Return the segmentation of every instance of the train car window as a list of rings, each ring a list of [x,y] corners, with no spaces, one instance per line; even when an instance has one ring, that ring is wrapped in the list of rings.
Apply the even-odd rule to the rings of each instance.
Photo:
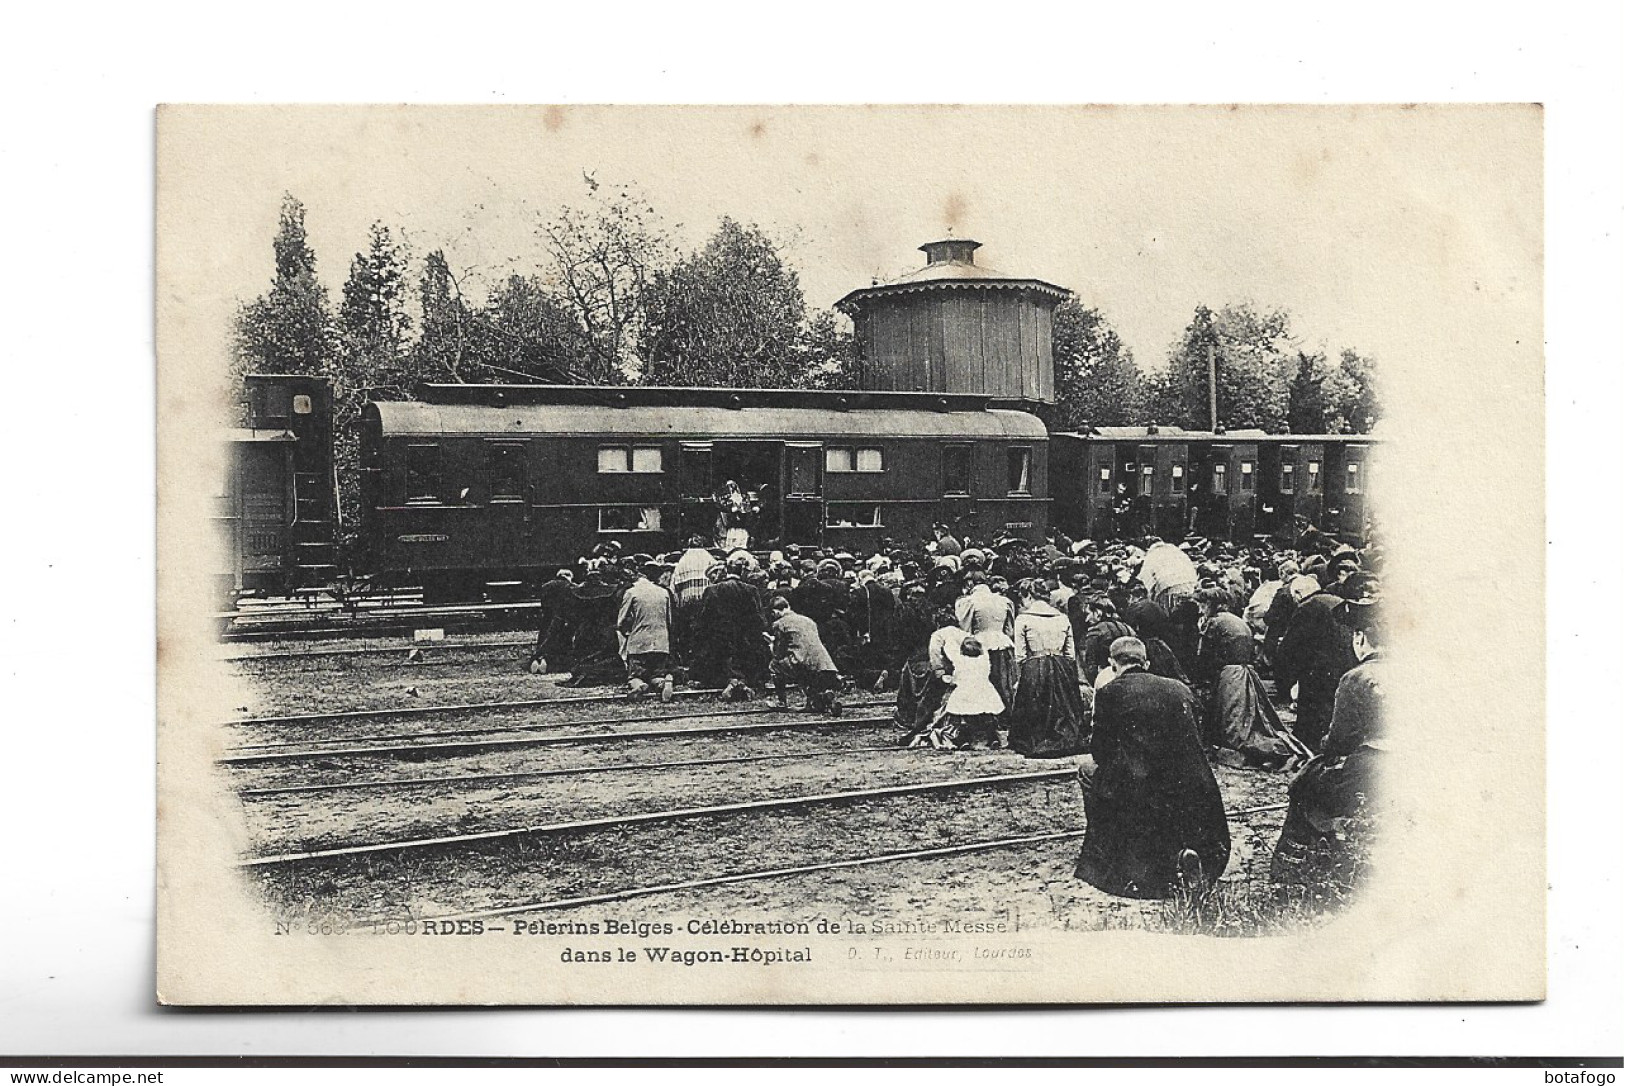
[[[598,452],[598,473],[659,473],[663,471],[662,449],[658,446],[600,446]]]
[[[299,394],[292,397],[292,409],[294,414],[299,415],[307,415],[312,413],[312,401],[310,395]]]
[[[1180,464],[1171,465],[1170,472],[1173,484],[1177,489],[1178,482],[1183,479],[1185,472],[1184,466]]]
[[[438,445],[409,445],[406,451],[404,500],[409,503],[431,503],[440,500],[440,449]]]
[[[1308,463],[1307,467],[1309,478],[1309,491],[1312,493],[1318,493],[1321,488],[1321,479],[1320,475],[1321,467],[1320,461],[1312,461]]]
[[[1295,466],[1289,463],[1281,464],[1279,489],[1282,494],[1294,494],[1294,480]]]
[[[1228,487],[1227,464],[1217,463],[1212,466],[1212,493],[1217,494],[1228,494]]]
[[[490,485],[490,499],[495,502],[523,500],[526,493],[525,446],[519,444],[495,443],[487,446],[487,462]]]
[[[1244,461],[1240,463],[1241,481],[1241,488],[1243,492],[1253,492],[1255,488],[1254,471],[1254,464],[1250,461]]]
[[[1098,468],[1097,490],[1100,495],[1109,495],[1113,492],[1112,481],[1112,468],[1105,466]]]
[[[1155,472],[1154,466],[1147,464],[1142,467],[1140,476],[1139,493],[1144,496],[1152,495],[1154,490]]]
[[[599,522],[598,531],[603,532],[638,532],[645,531],[656,532],[661,531],[661,510],[657,507],[619,506],[601,506],[599,510]]]
[[[881,507],[876,504],[850,503],[829,503],[826,508],[826,526],[833,528],[882,528]]]
[[[825,450],[825,472],[879,472],[884,470],[883,451],[877,447],[830,447]]]
[[[1349,493],[1359,493],[1361,489],[1361,477],[1360,472],[1361,466],[1359,462],[1351,461],[1346,466],[1347,479],[1346,480],[1345,491]]]
[[[971,486],[972,462],[972,446],[960,444],[946,445],[943,450],[943,494],[948,495],[969,495]]]
[[[1014,494],[1026,494],[1030,492],[1031,449],[1024,447],[1012,447],[1007,450],[1007,470],[1008,492]]]

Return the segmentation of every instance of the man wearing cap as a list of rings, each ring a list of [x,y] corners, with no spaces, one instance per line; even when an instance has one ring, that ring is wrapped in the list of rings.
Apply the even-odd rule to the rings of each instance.
[[[1094,766],[1079,769],[1085,807],[1086,835],[1076,869],[1077,877],[1111,894],[1140,898],[1166,898],[1178,887],[1197,893],[1212,885],[1223,872],[1230,854],[1230,837],[1221,795],[1198,734],[1196,697],[1184,684],[1147,673],[1145,647],[1137,638],[1123,637],[1110,645],[1110,665],[1116,677],[1096,693],[1091,741]]]
[[[672,699],[673,679],[670,657],[670,626],[673,606],[671,592],[653,582],[665,568],[659,563],[649,559],[643,563],[636,578],[623,595],[617,616],[616,628],[623,640],[623,653],[626,661],[629,696],[637,697],[657,685],[662,702]]]
[[[987,576],[979,570],[966,574],[966,581],[969,591],[954,603],[956,621],[967,634],[977,639],[989,657],[991,681],[1006,705],[1012,703],[1015,682],[1014,641],[1015,606],[1008,597],[996,594],[990,588]]]
[[[956,557],[960,555],[962,546],[958,539],[953,536],[946,525],[935,525],[933,531],[936,542],[936,554],[940,556],[951,556]]]

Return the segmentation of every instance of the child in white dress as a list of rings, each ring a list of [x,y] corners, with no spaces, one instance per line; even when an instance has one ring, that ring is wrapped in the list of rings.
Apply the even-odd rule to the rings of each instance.
[[[931,744],[939,749],[962,749],[982,742],[993,748],[998,745],[997,719],[1005,710],[1005,703],[990,680],[991,660],[976,637],[966,637],[957,646],[950,642],[945,650],[952,664],[951,688],[944,705],[944,713],[931,732]]]

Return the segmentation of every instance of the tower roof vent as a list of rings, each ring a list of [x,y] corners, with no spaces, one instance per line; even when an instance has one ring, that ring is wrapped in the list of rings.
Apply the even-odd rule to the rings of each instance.
[[[981,246],[980,242],[974,240],[950,238],[926,243],[918,248],[927,255],[928,264],[952,264],[975,265],[974,251]]]

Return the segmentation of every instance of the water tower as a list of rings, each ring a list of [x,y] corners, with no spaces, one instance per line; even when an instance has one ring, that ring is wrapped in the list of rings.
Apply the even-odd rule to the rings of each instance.
[[[836,306],[853,320],[861,362],[861,380],[863,389],[978,394],[1002,400],[1050,403],[1054,401],[1053,311],[1070,292],[1038,279],[1010,276],[975,263],[974,253],[981,243],[967,239],[945,239],[921,245],[928,264],[892,282],[851,291]]]

